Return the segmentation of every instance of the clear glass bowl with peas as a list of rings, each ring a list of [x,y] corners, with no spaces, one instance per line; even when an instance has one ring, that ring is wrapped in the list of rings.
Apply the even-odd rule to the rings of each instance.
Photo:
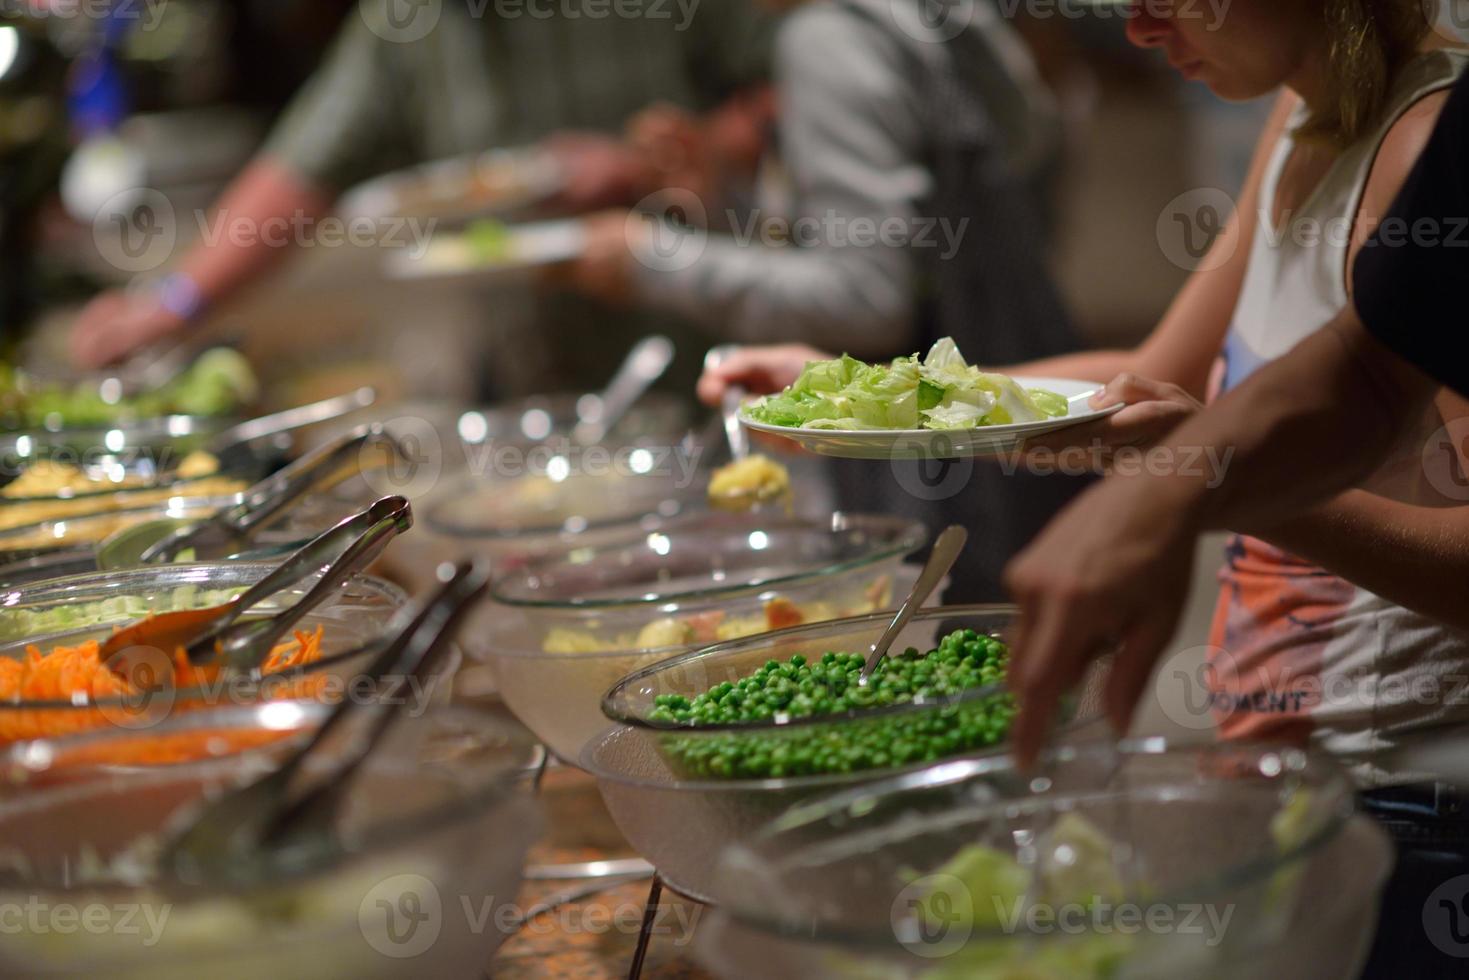
[[[945,759],[1003,752],[1014,707],[1003,680],[1007,652],[1002,636],[1016,616],[1012,605],[935,607],[919,612],[899,635],[892,654],[863,688],[855,683],[865,655],[892,617],[882,613],[809,625],[707,647],[638,670],[615,685],[603,699],[603,712],[622,726],[593,741],[582,754],[581,766],[592,773],[618,827],[680,892],[717,900],[711,878],[718,850],[789,808],[821,795]],[[1064,706],[1065,737],[1081,738],[1102,727],[1095,694],[1106,666],[1098,664],[1083,686],[1083,695]]]

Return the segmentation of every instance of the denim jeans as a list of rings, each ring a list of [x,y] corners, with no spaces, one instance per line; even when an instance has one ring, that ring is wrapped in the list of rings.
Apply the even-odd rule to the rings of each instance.
[[[1469,977],[1469,797],[1444,784],[1425,783],[1368,791],[1358,796],[1364,812],[1376,819],[1394,840],[1397,862],[1383,893],[1377,933],[1363,977],[1373,980],[1397,980],[1403,978]]]

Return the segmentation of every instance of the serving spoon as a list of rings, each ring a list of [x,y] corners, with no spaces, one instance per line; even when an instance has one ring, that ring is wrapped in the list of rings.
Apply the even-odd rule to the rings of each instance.
[[[117,668],[135,651],[171,651],[183,646],[191,663],[219,663],[242,670],[254,670],[268,655],[275,641],[315,606],[339,589],[352,574],[370,564],[392,537],[412,526],[412,511],[407,499],[392,496],[380,499],[359,514],[345,520],[312,540],[244,593],[220,605],[149,616],[112,634],[101,646],[100,661]],[[293,605],[271,617],[240,621],[247,610],[320,569],[330,559],[330,564],[310,590]]]
[[[652,335],[641,340],[633,347],[600,395],[591,395],[578,405],[580,419],[571,432],[572,440],[581,445],[594,445],[610,433],[648,388],[666,371],[674,357],[674,345],[666,336]]]
[[[732,461],[712,474],[708,498],[710,505],[719,509],[736,512],[752,511],[767,503],[784,500],[790,509],[791,488],[789,475],[785,468],[771,461],[773,478],[761,482],[757,485],[729,492],[717,492],[712,485],[719,474],[737,468],[747,460],[754,458],[768,459],[760,454],[752,454],[749,433],[739,420],[739,413],[748,393],[743,387],[732,385],[726,388],[721,400],[721,421]],[[711,349],[705,356],[705,370],[712,370],[739,347],[733,345],[722,345]]]
[[[363,672],[378,692],[372,699],[343,698],[303,747],[267,776],[217,796],[186,816],[189,822],[166,842],[158,864],[189,884],[248,879],[264,848],[303,857],[311,851],[331,846],[333,825],[350,788],[351,779],[381,741],[395,716],[395,708],[409,700],[396,696],[411,679],[425,677],[450,646],[448,642],[465,612],[484,594],[489,582],[488,568],[480,563],[462,563]],[[364,716],[364,730],[344,746],[326,747],[335,733],[356,716]],[[322,765],[308,769],[319,758]]]
[[[939,583],[950,570],[962,551],[968,539],[968,531],[960,525],[950,525],[940,533],[920,574],[889,625],[873,645],[859,676],[859,685],[866,685],[871,674],[887,654],[899,634],[906,626],[916,611],[922,607]]]

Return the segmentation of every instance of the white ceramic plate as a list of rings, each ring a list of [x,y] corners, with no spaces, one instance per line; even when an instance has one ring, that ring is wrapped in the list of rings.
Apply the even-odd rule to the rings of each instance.
[[[467,277],[483,278],[522,274],[531,269],[575,258],[585,249],[585,228],[579,219],[567,219],[509,226],[507,248],[503,256],[488,260],[476,252],[463,234],[437,234],[422,253],[416,254],[406,249],[393,249],[385,259],[385,273],[393,279],[421,279]]]
[[[840,430],[793,428],[758,422],[748,417],[748,405],[740,411],[740,422],[751,430],[791,439],[807,451],[827,456],[858,459],[951,459],[994,454],[1014,449],[1026,438],[1101,418],[1122,408],[1119,404],[1099,411],[1089,408],[1088,399],[1103,387],[1095,382],[1053,378],[1015,377],[1023,388],[1041,388],[1066,397],[1069,408],[1068,416],[1037,421],[959,430]]]
[[[458,221],[481,215],[510,213],[544,201],[563,188],[564,178],[553,156],[533,150],[496,150],[437,161],[377,177],[347,191],[335,210],[346,217],[366,216],[376,218],[396,217]]]

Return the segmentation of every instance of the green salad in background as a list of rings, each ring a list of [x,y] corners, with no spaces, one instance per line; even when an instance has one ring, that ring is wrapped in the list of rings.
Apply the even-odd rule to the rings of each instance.
[[[501,221],[490,219],[480,219],[469,224],[464,233],[464,239],[475,259],[485,264],[496,264],[504,262],[511,258],[513,243],[513,234],[509,226]]]
[[[258,379],[244,356],[231,348],[215,348],[204,353],[188,368],[162,388],[108,402],[95,382],[56,383],[40,381],[18,368],[0,364],[0,426],[8,430],[102,425],[174,414],[213,416],[233,414],[258,397]]]
[[[917,355],[898,358],[886,365],[865,363],[847,355],[835,359],[808,363],[798,380],[782,392],[752,403],[745,412],[754,421],[791,428],[846,430],[902,429],[962,429],[1036,421],[1068,415],[1066,398],[1040,389],[1025,389],[1008,375],[984,371],[967,363],[952,339],[943,337],[920,361]]]

